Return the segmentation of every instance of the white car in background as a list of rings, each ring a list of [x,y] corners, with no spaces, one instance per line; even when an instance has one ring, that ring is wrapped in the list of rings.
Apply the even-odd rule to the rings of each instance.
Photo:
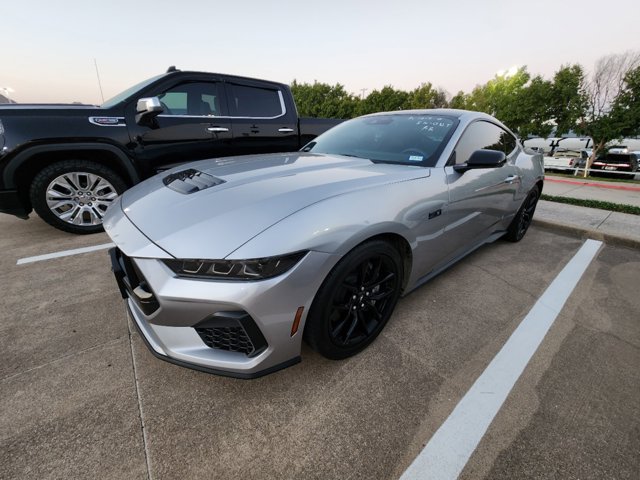
[[[579,152],[583,149],[590,148],[593,143],[592,139],[589,137],[551,137],[547,138],[537,137],[522,141],[525,148],[530,148],[535,151],[543,153],[549,156],[554,156],[557,151],[562,150],[570,150]]]
[[[581,158],[581,151],[573,150],[557,149],[553,156],[544,155],[544,169],[547,170],[568,171],[568,170],[572,171],[579,165]]]

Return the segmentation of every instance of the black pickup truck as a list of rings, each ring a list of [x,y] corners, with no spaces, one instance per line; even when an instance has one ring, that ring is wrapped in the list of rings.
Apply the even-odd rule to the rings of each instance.
[[[93,233],[102,229],[102,216],[113,199],[127,188],[157,172],[187,161],[224,156],[295,151],[341,120],[298,118],[295,104],[289,87],[280,83],[228,75],[198,72],[183,72],[171,67],[167,72],[136,85],[99,106],[81,105],[40,105],[14,104],[0,106],[0,212],[26,219],[33,208],[48,223],[59,229],[75,233]]]

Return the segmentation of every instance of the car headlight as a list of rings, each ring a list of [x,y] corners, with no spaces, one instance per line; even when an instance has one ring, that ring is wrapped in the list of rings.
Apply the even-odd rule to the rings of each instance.
[[[196,260],[192,259],[178,260],[162,260],[170,269],[179,276],[189,277],[234,280],[260,280],[274,277],[284,273],[293,267],[308,253],[304,251],[283,256],[242,260]]]

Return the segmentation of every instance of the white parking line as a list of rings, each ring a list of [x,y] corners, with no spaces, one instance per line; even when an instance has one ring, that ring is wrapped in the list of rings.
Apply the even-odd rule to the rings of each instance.
[[[436,432],[422,451],[403,474],[400,480],[434,479],[445,480],[456,479],[460,474],[514,385],[545,336],[588,266],[600,249],[602,242],[588,239],[549,286],[492,361],[461,400],[447,419]]]
[[[87,247],[85,247],[57,252],[35,256],[18,259],[16,264],[19,265],[30,263],[62,257],[75,255],[79,254],[86,253],[109,248],[115,246],[113,243],[108,243]]]

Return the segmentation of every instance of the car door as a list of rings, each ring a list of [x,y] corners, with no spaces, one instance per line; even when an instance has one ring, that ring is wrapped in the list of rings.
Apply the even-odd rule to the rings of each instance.
[[[187,161],[231,155],[232,128],[228,113],[223,81],[186,81],[155,93],[165,110],[156,117],[154,124],[150,126],[135,125],[136,131],[131,133],[136,142],[135,151],[143,168],[150,174]]]
[[[276,85],[261,84],[248,81],[244,83],[227,81],[226,85],[228,96],[229,107],[233,129],[233,138],[232,147],[234,155],[297,151],[299,147],[297,116],[296,111],[287,111],[283,93]]]
[[[501,127],[488,121],[481,120],[470,124],[459,139],[453,155],[445,169],[446,180],[449,188],[449,204],[447,210],[446,242],[450,253],[449,258],[455,257],[478,244],[495,232],[505,228],[505,224],[516,211],[516,196],[520,186],[520,178],[515,162],[520,149],[514,136]],[[506,162],[501,167],[471,169],[461,173],[455,171],[452,165],[465,163],[474,151],[480,149],[496,150],[504,152],[507,156]]]

